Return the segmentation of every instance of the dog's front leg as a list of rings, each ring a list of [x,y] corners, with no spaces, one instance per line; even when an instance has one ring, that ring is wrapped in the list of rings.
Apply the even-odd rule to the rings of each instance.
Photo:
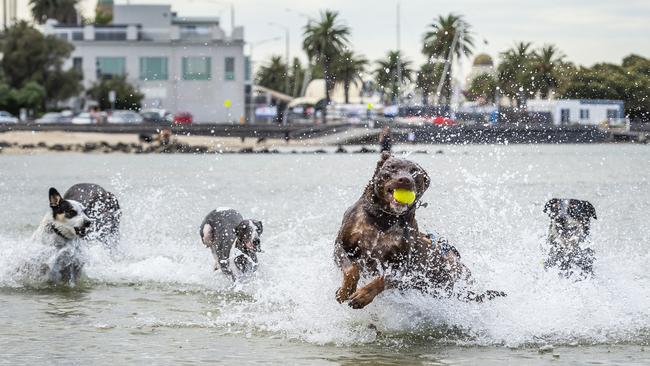
[[[356,291],[358,282],[360,278],[360,269],[358,264],[351,262],[348,259],[343,268],[343,282],[341,287],[337,290],[336,295],[336,300],[340,303],[349,299],[350,296]]]
[[[349,306],[355,309],[359,309],[363,308],[372,302],[377,295],[384,291],[387,282],[385,276],[380,276],[375,278],[366,285],[359,289],[354,292],[350,297]]]

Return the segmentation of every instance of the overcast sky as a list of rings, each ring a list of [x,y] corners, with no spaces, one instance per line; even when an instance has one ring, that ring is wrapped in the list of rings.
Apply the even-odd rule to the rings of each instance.
[[[500,52],[510,47],[517,41],[530,41],[539,46],[550,43],[558,46],[570,61],[585,65],[591,65],[598,62],[618,62],[631,52],[650,58],[650,0],[462,0],[446,1],[424,0],[401,0],[401,47],[407,57],[418,65],[425,61],[420,52],[422,36],[428,26],[438,15],[451,13],[462,14],[471,25],[475,40],[475,53],[485,52],[497,59]],[[252,42],[285,35],[281,29],[268,25],[269,21],[289,26],[291,41],[291,57],[298,55],[304,59],[304,54],[301,49],[302,29],[306,22],[304,15],[315,17],[325,8],[339,11],[341,20],[351,28],[351,40],[354,50],[373,60],[380,58],[390,49],[396,49],[396,0],[235,0],[235,24],[244,26],[247,41]],[[170,3],[178,15],[195,16],[220,16],[225,30],[230,28],[230,14],[226,3],[215,0],[131,0],[131,3]],[[284,55],[284,43],[284,39],[255,47],[254,60],[263,60],[272,54]],[[83,12],[92,16],[96,0],[82,0]],[[19,16],[28,16],[27,0],[20,0]],[[465,61],[462,68],[467,72],[469,62]],[[125,4],[127,0],[115,0],[119,4]]]

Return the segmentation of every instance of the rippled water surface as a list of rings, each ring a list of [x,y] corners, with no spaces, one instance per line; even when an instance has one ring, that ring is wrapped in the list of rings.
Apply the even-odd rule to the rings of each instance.
[[[424,199],[430,205],[417,213],[420,226],[437,230],[456,246],[481,287],[505,290],[510,296],[484,304],[470,304],[448,299],[434,299],[415,293],[384,292],[364,310],[353,310],[333,300],[341,275],[332,260],[333,241],[345,209],[357,199],[370,176],[377,158],[374,154],[309,154],[194,156],[78,155],[0,156],[0,363],[192,363],[196,362],[304,364],[548,364],[649,364],[650,356],[646,350],[650,340],[650,147],[635,145],[526,145],[438,147],[443,153],[408,155],[428,170],[433,182]],[[37,259],[45,248],[29,238],[48,208],[47,188],[54,185],[62,192],[77,182],[97,182],[117,195],[123,208],[122,243],[113,254],[94,244],[85,246],[85,277],[75,288],[53,288],[34,280],[21,268]],[[587,199],[595,205],[599,217],[592,225],[592,247],[597,252],[596,278],[580,282],[567,281],[542,268],[548,219],[541,211],[545,202],[554,196]],[[265,223],[259,272],[234,285],[213,268],[213,259],[199,241],[198,226],[206,213],[219,206],[230,206]]]

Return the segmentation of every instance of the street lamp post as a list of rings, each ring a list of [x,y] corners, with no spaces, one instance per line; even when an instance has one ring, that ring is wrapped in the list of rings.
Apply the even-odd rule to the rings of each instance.
[[[251,99],[250,103],[252,107],[251,118],[251,123],[255,123],[256,118],[255,113],[255,76],[254,67],[253,52],[255,46],[275,41],[279,40],[282,37],[274,37],[249,43],[249,58],[251,66]]]
[[[283,29],[285,32],[285,56],[287,68],[287,75],[285,75],[285,93],[290,95],[289,86],[289,79],[290,59],[289,53],[290,47],[290,34],[289,27],[274,22],[270,22],[267,24]]]

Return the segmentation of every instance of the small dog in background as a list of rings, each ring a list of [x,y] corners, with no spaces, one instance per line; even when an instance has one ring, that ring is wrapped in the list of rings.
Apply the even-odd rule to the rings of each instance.
[[[234,262],[237,268],[243,273],[255,271],[257,267],[258,261],[256,253],[261,251],[260,242],[260,237],[263,231],[263,226],[260,221],[249,219],[244,219],[240,213],[232,209],[218,209],[212,211],[206,216],[201,225],[199,234],[204,245],[210,249],[216,262],[214,269],[221,269],[221,271],[235,282],[236,278],[230,267],[230,256],[233,245],[239,254],[235,255]]]
[[[85,208],[85,212],[91,222],[91,226],[88,228],[86,238],[92,240],[97,240],[109,248],[115,246],[119,239],[119,230],[121,215],[121,211],[119,203],[115,195],[96,184],[88,183],[82,183],[74,185],[68,189],[64,195],[64,200],[72,200],[81,203]]]
[[[575,274],[579,279],[593,274],[593,265],[595,258],[593,249],[582,247],[587,241],[589,235],[591,218],[597,219],[595,208],[590,202],[582,200],[553,198],[547,202],[543,212],[548,214],[551,219],[547,241],[550,247],[548,258],[544,262],[545,269],[557,267],[563,276],[570,277]]]
[[[34,234],[32,239],[41,241],[43,244],[54,247],[56,251],[54,257],[49,260],[41,266],[41,274],[47,277],[48,281],[57,284],[61,283],[74,284],[80,276],[83,267],[83,263],[80,257],[77,239],[84,237],[92,223],[85,213],[85,207],[80,202],[64,199],[55,188],[49,188],[49,205],[52,211],[47,213]]]

